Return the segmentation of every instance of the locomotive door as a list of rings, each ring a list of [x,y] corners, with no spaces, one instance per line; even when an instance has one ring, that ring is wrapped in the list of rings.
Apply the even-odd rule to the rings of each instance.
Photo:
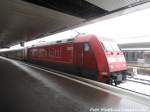
[[[82,43],[78,43],[74,45],[76,46],[75,47],[76,51],[75,50],[76,58],[75,56],[76,66],[80,68],[81,68],[83,64],[83,44]]]

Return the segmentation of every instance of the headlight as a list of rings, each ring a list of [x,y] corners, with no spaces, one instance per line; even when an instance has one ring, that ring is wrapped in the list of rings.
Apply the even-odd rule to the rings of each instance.
[[[121,65],[124,67],[126,67],[126,64]]]
[[[110,65],[110,69],[114,69],[114,66],[112,65]]]
[[[125,62],[126,61],[124,57],[119,57],[119,62]]]
[[[115,58],[111,57],[109,57],[107,58],[108,62],[113,63],[111,62],[116,62]]]

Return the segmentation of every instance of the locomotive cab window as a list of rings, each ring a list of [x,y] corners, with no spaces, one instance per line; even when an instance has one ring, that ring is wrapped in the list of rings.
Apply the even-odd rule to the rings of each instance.
[[[86,52],[90,51],[90,47],[88,43],[84,43],[84,52]]]

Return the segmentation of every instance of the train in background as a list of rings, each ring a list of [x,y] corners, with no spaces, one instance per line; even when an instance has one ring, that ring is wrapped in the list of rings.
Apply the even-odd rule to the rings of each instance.
[[[45,65],[49,67],[57,69],[71,73],[79,74],[81,76],[95,80],[106,83],[114,84],[116,85],[125,80],[126,80],[127,69],[127,65],[123,52],[119,49],[117,45],[113,40],[105,38],[100,38],[94,35],[79,35],[74,38],[69,39],[61,40],[54,42],[42,44],[38,44],[31,47],[21,49],[17,50],[12,50],[4,52],[1,53],[1,55],[11,58],[19,59],[20,60],[24,60],[36,63]]]
[[[135,42],[131,43],[126,43],[118,44],[120,48],[124,53],[124,55],[128,64],[137,64],[137,65],[139,64],[143,66],[147,66],[150,67],[150,42],[140,42],[138,43]]]
[[[127,49],[122,49],[123,53],[124,51],[124,55],[126,59],[126,61],[130,64],[135,64],[144,65],[150,67],[150,49],[148,48],[131,48],[133,49],[129,48],[131,49],[125,48]]]

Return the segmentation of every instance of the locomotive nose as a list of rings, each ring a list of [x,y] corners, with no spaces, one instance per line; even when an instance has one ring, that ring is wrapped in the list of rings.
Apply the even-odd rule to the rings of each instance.
[[[122,52],[115,52],[111,53],[106,53],[107,57],[107,59],[109,66],[110,72],[120,71],[128,69],[127,68],[127,66],[126,61]]]

